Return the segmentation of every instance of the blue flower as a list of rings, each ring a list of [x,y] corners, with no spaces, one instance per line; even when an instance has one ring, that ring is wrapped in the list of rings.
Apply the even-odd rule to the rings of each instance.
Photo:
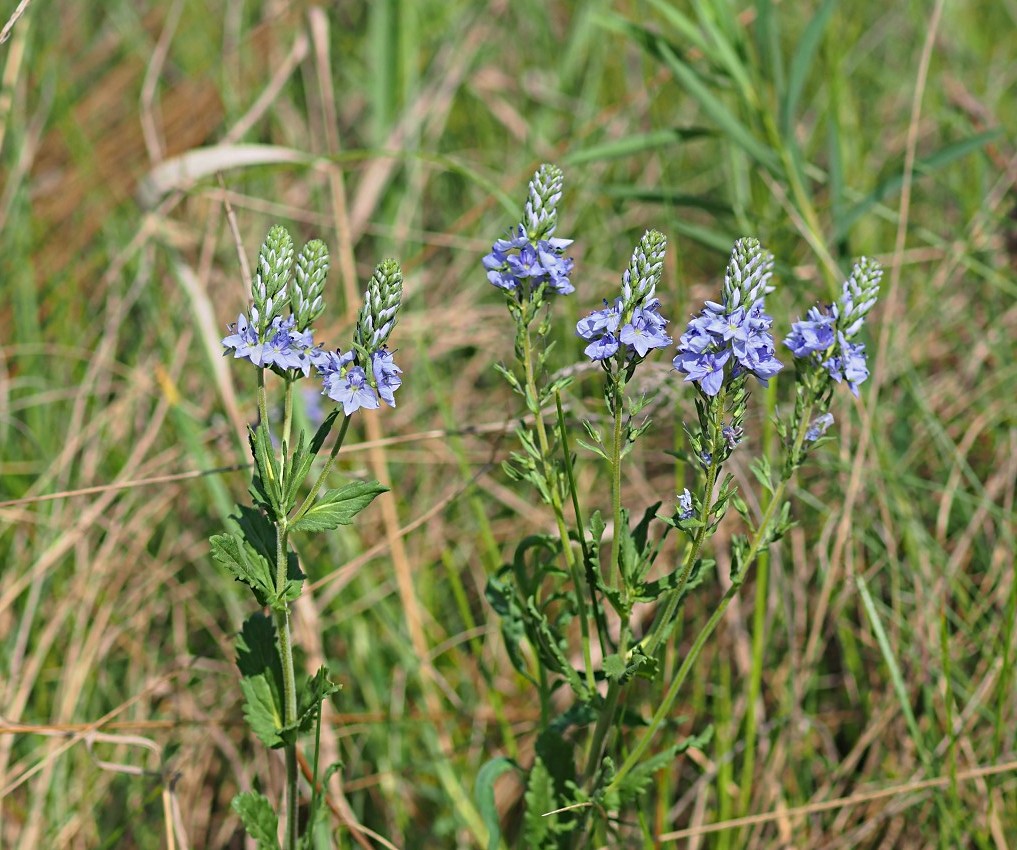
[[[724,374],[724,367],[732,353],[728,350],[714,351],[706,350],[701,352],[689,351],[683,351],[679,348],[679,354],[674,358],[673,365],[678,371],[686,373],[685,381],[697,382],[704,393],[709,396],[717,396],[723,384]]]
[[[864,344],[855,344],[848,341],[843,333],[838,333],[838,346],[835,354],[824,360],[822,364],[832,378],[839,383],[844,379],[847,383],[849,388],[854,395],[858,397],[858,386],[868,378],[869,374],[865,357]]]
[[[316,360],[315,364],[323,378],[323,394],[343,406],[344,413],[347,417],[360,408],[375,409],[379,406],[378,398],[368,381],[367,376],[363,368],[354,364],[354,355],[352,351],[343,353],[328,351],[321,354]]]
[[[807,319],[795,322],[784,343],[797,358],[809,358],[813,364],[819,364],[835,382],[845,381],[854,395],[858,396],[858,387],[868,376],[864,345],[852,341],[863,325],[866,316],[876,302],[883,269],[869,258],[861,258],[855,266],[851,276],[843,285],[840,299],[826,308],[812,307],[807,314]]]
[[[531,242],[523,225],[517,225],[506,239],[500,239],[495,242],[490,253],[484,256],[482,260],[489,282],[496,287],[509,291],[518,290],[523,281],[529,281],[529,291],[532,291],[545,282],[552,291],[563,296],[575,291],[569,279],[574,267],[574,260],[564,256],[565,249],[572,244],[572,240],[552,237]]]
[[[252,319],[249,324],[244,314],[239,314],[237,324],[229,326],[233,333],[221,341],[226,350],[233,350],[235,358],[247,359],[256,366],[298,371],[307,376],[319,352],[314,346],[313,335],[309,329],[294,333],[296,319],[291,315],[285,319],[276,315],[265,330],[263,339],[257,329],[258,316],[256,310],[252,308]]]
[[[633,253],[629,267],[622,275],[621,296],[610,306],[604,301],[605,308],[592,313],[577,323],[576,335],[591,342],[584,351],[593,361],[604,360],[613,356],[624,346],[624,360],[631,364],[645,358],[651,349],[667,347],[672,341],[665,330],[668,320],[659,314],[660,302],[654,295],[662,272],[666,241],[662,234],[652,230],[645,233]]]
[[[634,310],[631,321],[622,328],[620,336],[620,342],[625,344],[640,357],[645,357],[649,350],[653,348],[664,348],[671,344],[672,340],[663,329],[667,322],[659,314],[659,301],[654,299],[645,306],[638,307]]]
[[[828,429],[834,422],[833,414],[827,412],[816,417],[810,424],[805,434],[804,439],[809,442],[813,442],[819,439]]]
[[[678,495],[678,516],[679,520],[686,520],[691,518],[694,513],[694,506],[692,496],[689,490],[685,488],[682,493]]]
[[[619,349],[619,341],[617,337],[609,332],[591,342],[584,350],[584,353],[589,357],[591,361],[603,361],[613,356]]]
[[[722,434],[730,450],[734,450],[742,440],[744,435],[744,431],[742,427],[733,424],[722,428]]]
[[[386,348],[372,353],[372,369],[379,397],[390,406],[395,407],[394,393],[401,385],[402,381],[400,377],[402,370],[395,364],[391,353]]]
[[[835,315],[822,313],[817,307],[813,307],[809,311],[807,320],[798,321],[792,325],[791,333],[785,338],[784,343],[792,352],[795,357],[803,357],[815,352],[826,351],[834,343],[834,327],[836,320]]]
[[[772,318],[766,314],[762,296],[756,298],[748,309],[743,294],[738,294],[740,305],[732,307],[708,301],[699,315],[690,320],[686,331],[679,340],[678,354],[673,361],[675,369],[686,374],[685,380],[696,382],[707,396],[716,396],[724,381],[723,367],[733,357],[730,375],[734,377],[744,372],[751,374],[764,385],[783,368],[775,354],[775,345],[771,334]],[[757,282],[754,287],[757,291],[760,287]]]

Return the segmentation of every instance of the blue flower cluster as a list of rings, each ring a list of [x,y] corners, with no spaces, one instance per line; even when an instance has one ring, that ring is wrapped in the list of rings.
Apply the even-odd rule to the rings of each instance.
[[[668,347],[673,341],[665,330],[668,320],[659,314],[660,302],[655,296],[656,287],[660,280],[667,243],[665,237],[657,231],[649,230],[641,238],[634,250],[628,267],[622,274],[621,294],[611,305],[604,299],[604,309],[595,311],[577,323],[576,334],[588,342],[584,353],[593,361],[605,361],[611,358],[625,345],[624,360],[629,363],[645,357],[651,349]]]
[[[745,373],[753,374],[764,386],[783,366],[776,358],[774,341],[770,331],[773,319],[765,313],[764,296],[774,289],[769,283],[773,270],[773,257],[753,238],[742,238],[735,243],[725,274],[722,303],[708,301],[703,311],[691,320],[686,331],[679,340],[678,354],[673,361],[675,369],[686,374],[685,380],[697,383],[704,394],[713,398],[719,393],[727,375],[733,378]],[[740,435],[724,435],[727,441],[736,443]]]
[[[265,334],[265,342],[260,341],[256,325],[258,311],[252,307],[252,321],[241,313],[236,324],[229,327],[233,333],[222,340],[224,348],[234,351],[234,357],[247,359],[258,367],[276,367],[282,370],[293,369],[309,377],[311,365],[316,367],[323,382],[323,394],[342,406],[347,417],[358,409],[378,409],[380,400],[395,408],[394,392],[401,386],[401,370],[386,347],[379,348],[370,354],[372,380],[363,366],[359,365],[354,352],[327,351],[313,345],[313,333],[309,329],[299,333],[294,332],[295,320],[293,316],[286,318],[274,317]]]
[[[354,352],[323,352],[315,363],[323,380],[323,393],[334,401],[343,405],[344,414],[348,416],[358,409],[378,409],[380,399],[395,408],[394,392],[401,386],[401,370],[394,362],[392,355],[385,347],[371,353],[371,370],[374,380],[374,386],[364,368],[357,364]]]
[[[876,301],[882,271],[878,264],[867,258],[862,258],[855,267],[851,277],[844,283],[840,300],[825,309],[814,307],[809,310],[806,319],[795,322],[784,342],[796,358],[810,358],[824,368],[831,378],[837,382],[846,381],[853,394],[858,396],[858,387],[870,375],[867,367],[864,344],[852,341],[862,327],[865,317]]]
[[[622,324],[624,309],[624,299],[619,296],[611,306],[606,300],[604,309],[594,312],[577,323],[576,334],[589,342],[584,352],[593,361],[602,361],[614,356],[622,344],[627,347],[627,357],[638,356],[644,358],[651,349],[666,347],[672,343],[672,338],[664,331],[668,321],[659,314],[660,301],[652,297],[634,308],[628,322]]]
[[[523,225],[517,225],[506,239],[497,240],[482,261],[490,284],[507,291],[515,291],[526,281],[531,292],[546,283],[550,290],[562,296],[575,292],[569,277],[574,267],[573,259],[564,256],[564,251],[574,240],[551,237],[531,242]]]
[[[257,308],[252,308],[250,323],[242,312],[238,317],[237,322],[228,328],[232,333],[221,341],[226,350],[233,350],[235,358],[247,359],[255,365],[264,368],[273,366],[283,370],[291,369],[302,372],[305,377],[309,375],[311,367],[322,352],[314,346],[313,335],[310,329],[299,332],[295,331],[296,320],[292,315],[285,319],[279,316],[273,318],[263,334],[258,332],[259,318]]]
[[[744,372],[751,373],[764,385],[781,370],[782,364],[776,359],[774,341],[770,331],[773,319],[764,312],[764,298],[758,298],[749,308],[742,305],[730,309],[725,305],[706,301],[706,307],[699,315],[691,320],[686,331],[679,340],[678,354],[673,361],[675,369],[686,374],[685,381],[695,381],[707,396],[716,396],[724,382],[725,368],[731,363],[730,374],[734,377]]]

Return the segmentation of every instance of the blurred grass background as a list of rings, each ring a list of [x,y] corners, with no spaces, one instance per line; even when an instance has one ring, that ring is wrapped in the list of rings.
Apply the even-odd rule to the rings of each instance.
[[[393,0],[320,5],[298,2],[34,2],[12,26],[0,56],[0,847],[20,848],[244,847],[228,802],[239,788],[281,789],[280,765],[253,745],[241,719],[231,641],[249,601],[210,561],[207,539],[247,488],[245,425],[253,412],[254,373],[220,359],[219,338],[247,301],[223,202],[232,205],[249,259],[272,223],[329,242],[334,263],[324,340],[345,345],[369,270],[381,256],[398,256],[407,274],[405,312],[393,338],[406,374],[397,409],[357,418],[344,472],[391,481],[392,491],[352,528],[300,553],[314,590],[299,602],[296,630],[309,666],[326,659],[343,685],[324,730],[325,756],[345,763],[328,790],[342,846],[484,847],[486,832],[471,791],[479,767],[497,753],[528,759],[536,707],[508,664],[482,587],[516,540],[550,520],[500,472],[516,407],[490,366],[513,355],[509,320],[478,259],[517,216],[527,180],[541,160],[563,165],[567,179],[560,235],[576,237],[577,294],[556,304],[559,368],[579,361],[573,322],[611,295],[641,230],[654,225],[672,240],[660,298],[676,332],[701,299],[717,295],[726,252],[737,235],[756,235],[778,256],[780,287],[769,304],[779,327],[834,292],[854,255],[874,254],[887,266],[883,299],[869,327],[873,377],[856,403],[845,393],[835,401],[838,438],[800,476],[796,528],[725,621],[681,705],[676,732],[717,724],[709,751],[694,751],[659,776],[644,814],[660,843],[694,848],[1017,847],[1017,715],[1014,686],[1017,266],[1015,111],[1017,2],[838,2]],[[663,450],[677,446],[692,402],[662,356],[648,373],[661,393],[654,430],[628,470],[627,501],[634,511],[672,495],[683,479]],[[569,409],[595,413],[596,371],[579,370]],[[519,786],[507,776],[496,796],[509,835],[519,806]],[[689,635],[724,589],[721,577],[686,609]],[[597,502],[600,473],[586,461],[581,486]],[[755,405],[788,403],[787,378]],[[759,413],[752,448],[774,448]],[[740,816],[751,821],[713,833],[702,827]],[[665,663],[681,658],[682,635]]]

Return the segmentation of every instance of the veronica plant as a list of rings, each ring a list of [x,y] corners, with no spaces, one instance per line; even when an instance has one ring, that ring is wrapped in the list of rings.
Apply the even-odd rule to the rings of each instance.
[[[282,226],[271,228],[260,252],[249,314],[242,313],[222,343],[227,352],[257,368],[257,425],[248,431],[255,470],[250,490],[253,505],[239,506],[228,531],[211,537],[212,556],[229,574],[249,587],[260,610],[246,620],[236,642],[246,720],[256,736],[265,746],[285,751],[285,794],[282,807],[283,849],[310,848],[320,808],[318,773],[318,737],[321,703],[338,690],[324,667],[298,684],[291,633],[291,604],[299,597],[303,578],[294,544],[296,535],[329,531],[348,524],[385,489],[376,482],[350,482],[334,490],[324,487],[348,430],[352,415],[359,409],[375,409],[381,400],[394,407],[401,372],[385,344],[396,322],[402,294],[402,276],[397,262],[388,259],[377,266],[368,287],[349,350],[328,351],[315,343],[312,325],[324,313],[324,286],[329,266],[328,251],[322,241],[310,241],[295,258],[292,238]],[[277,813],[271,801],[258,792],[243,792],[232,803],[260,850],[279,847]],[[334,405],[312,437],[302,430],[293,433],[293,394],[297,382],[310,378],[313,369],[322,382],[322,392]],[[298,821],[299,790],[297,749],[300,736],[316,729],[310,791],[310,816],[301,836]],[[341,422],[324,464],[315,464],[341,414]],[[270,380],[272,392],[281,394],[281,405],[269,406]],[[273,422],[269,411],[281,409],[281,422]]]
[[[483,258],[489,282],[503,291],[516,328],[515,365],[498,367],[528,412],[517,431],[521,447],[505,467],[513,478],[530,483],[553,512],[557,534],[528,535],[488,584],[487,598],[500,617],[511,664],[537,689],[541,712],[533,763],[514,766],[526,775],[526,806],[519,844],[530,849],[620,845],[631,839],[620,815],[648,789],[653,772],[672,763],[680,751],[707,743],[711,729],[648,754],[686,678],[758,556],[790,527],[790,506],[784,499],[786,485],[811,448],[832,423],[829,407],[834,386],[845,381],[854,390],[865,376],[864,349],[855,339],[878,294],[879,268],[870,260],[860,260],[839,302],[795,324],[785,343],[796,357],[795,408],[790,420],[777,422],[785,456],[780,476],[763,456],[752,468],[768,496],[760,518],[753,517],[724,466],[744,441],[751,385],[774,379],[782,370],[765,301],[772,290],[774,259],[754,238],[739,239],[731,253],[719,302],[709,301],[681,335],[673,366],[695,393],[696,422],[685,426],[693,477],[667,512],[660,501],[647,507],[635,523],[622,502],[622,462],[651,424],[643,414],[651,399],[633,391],[635,373],[654,351],[672,345],[658,295],[667,240],[652,229],[641,238],[623,275],[619,292],[577,323],[587,358],[601,367],[605,418],[583,422],[584,439],[574,440],[603,462],[610,486],[606,517],[578,493],[569,433],[560,396],[570,381],[547,373],[549,310],[556,296],[574,293],[572,261],[562,255],[570,241],[553,238],[562,191],[562,172],[545,164],[532,179],[522,221]],[[707,544],[732,505],[741,514],[746,533],[732,535],[731,585],[673,671],[662,671],[661,652],[674,630],[689,593],[704,583],[716,562],[708,556]],[[675,563],[656,565],[665,538],[676,531],[680,536]],[[650,706],[643,706],[645,690],[630,687],[636,676],[659,682]],[[644,629],[635,609],[642,603],[656,606],[652,623]],[[652,838],[641,818],[645,841]]]

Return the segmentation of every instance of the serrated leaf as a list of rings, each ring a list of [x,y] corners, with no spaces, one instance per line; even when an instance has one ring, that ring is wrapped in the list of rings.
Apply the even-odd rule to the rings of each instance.
[[[219,534],[210,538],[212,558],[227,570],[235,579],[249,585],[259,604],[263,606],[268,605],[275,595],[275,589],[271,565],[263,555],[236,534]]]
[[[703,749],[712,738],[713,729],[710,725],[699,735],[691,736],[676,744],[646,759],[635,766],[617,785],[618,800],[623,804],[635,801],[648,787],[657,771],[671,764],[676,757],[690,748]]]
[[[515,762],[506,757],[497,757],[486,762],[479,770],[474,784],[474,797],[481,817],[488,831],[488,850],[498,850],[501,840],[500,821],[494,793],[494,783],[497,778],[509,770],[517,769]]]
[[[579,700],[587,703],[593,696],[583,680],[566,656],[546,616],[538,610],[532,597],[526,601],[525,612],[527,616],[528,632],[532,643],[535,643],[545,667],[563,676]]]
[[[341,690],[341,686],[331,681],[328,676],[328,669],[322,665],[314,676],[308,678],[305,687],[298,695],[298,715],[296,723],[285,731],[295,728],[302,732],[308,732],[313,728],[321,705],[328,698]]]
[[[277,816],[270,802],[264,795],[254,792],[243,792],[234,797],[230,807],[239,815],[249,836],[256,841],[258,850],[279,850],[278,835],[278,821]]]
[[[626,664],[619,654],[612,654],[604,657],[602,667],[604,674],[609,680],[616,681],[620,680],[624,677],[626,670]]]
[[[241,685],[245,697],[244,715],[255,734],[269,747],[279,747],[283,742],[280,734],[283,724],[283,710],[282,706],[283,678],[274,624],[270,618],[257,612],[244,622],[242,630],[235,639],[237,654],[236,662],[242,676]]]
[[[241,686],[244,696],[243,714],[252,731],[268,748],[281,748],[286,743],[281,735],[283,724],[282,709],[274,700],[271,686],[264,675],[241,679]]]
[[[284,515],[288,515],[295,505],[297,492],[309,472],[313,459],[311,452],[305,444],[305,435],[302,429],[298,434],[296,445],[286,460],[286,467],[283,479],[286,483],[286,487],[282,495],[282,507]]]
[[[533,848],[543,848],[554,834],[557,819],[556,815],[545,816],[557,807],[552,779],[542,759],[537,756],[529,774],[526,791],[524,795],[525,807],[523,822],[523,846]]]
[[[369,505],[376,497],[389,489],[376,482],[352,482],[340,488],[325,491],[319,501],[309,508],[306,513],[289,527],[294,530],[315,532],[334,529],[341,525],[350,525],[356,515]]]

